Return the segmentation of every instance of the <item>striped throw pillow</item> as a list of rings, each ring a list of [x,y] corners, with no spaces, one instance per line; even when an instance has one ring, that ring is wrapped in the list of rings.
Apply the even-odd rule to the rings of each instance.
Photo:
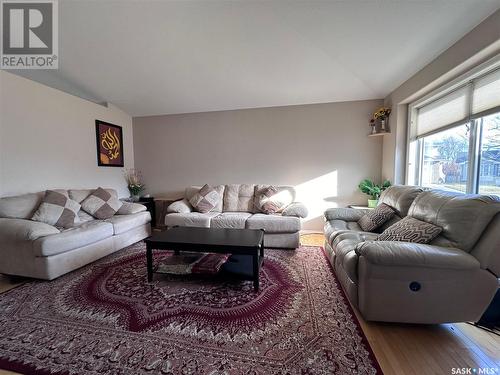
[[[371,232],[375,230],[389,220],[395,215],[395,211],[389,206],[383,203],[382,203],[373,210],[362,216],[358,223],[362,230],[365,231]]]
[[[410,242],[424,244],[429,243],[441,233],[442,228],[433,224],[429,223],[407,216],[398,222],[388,228],[376,238],[376,241],[391,241]]]

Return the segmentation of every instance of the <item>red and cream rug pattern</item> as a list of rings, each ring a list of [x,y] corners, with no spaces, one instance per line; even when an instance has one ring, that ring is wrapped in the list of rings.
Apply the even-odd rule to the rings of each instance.
[[[304,246],[296,250],[266,250],[265,261],[260,277],[260,292],[254,292],[252,281],[226,280],[216,277],[174,276],[157,275],[150,285],[146,279],[145,246],[139,243],[81,269],[49,282],[30,282],[0,295],[0,368],[31,374],[183,374],[202,375],[341,374],[381,374],[380,368],[339,285],[321,247]],[[155,252],[155,262],[171,255],[167,252]]]

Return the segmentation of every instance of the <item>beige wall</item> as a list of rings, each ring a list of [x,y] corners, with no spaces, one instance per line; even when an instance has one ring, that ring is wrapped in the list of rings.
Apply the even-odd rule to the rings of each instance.
[[[103,186],[117,188],[121,196],[128,196],[122,168],[98,167],[96,153],[95,120],[100,119],[123,127],[125,167],[134,167],[132,120],[130,116],[113,106],[105,107],[76,97],[4,71],[0,72],[0,196],[4,196],[43,190],[50,188],[79,188]]]
[[[349,203],[366,203],[366,197],[357,191],[357,185],[361,179],[368,177],[379,180],[381,172],[382,140],[378,137],[367,137],[369,130],[368,121],[371,114],[383,101],[379,100],[281,107],[134,118],[134,134],[135,164],[142,172],[149,192],[155,196],[180,194],[186,186],[195,184],[248,183],[290,184],[297,187],[300,199],[309,206],[311,213],[305,224],[306,228],[321,229],[323,224],[321,214],[326,207],[343,206]]]
[[[409,103],[421,97],[440,86],[454,79],[468,70],[487,60],[500,52],[500,10],[494,13],[421,70],[405,82],[383,100],[386,105],[392,106],[391,123],[391,135],[384,137],[383,150],[382,177],[390,179],[398,183],[405,183],[406,152],[407,108]]]

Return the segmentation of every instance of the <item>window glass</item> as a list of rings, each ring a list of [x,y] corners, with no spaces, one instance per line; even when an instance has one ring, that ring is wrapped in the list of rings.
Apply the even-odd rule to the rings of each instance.
[[[466,192],[468,172],[469,168],[469,129],[468,125],[462,125],[423,138],[423,143],[421,181],[423,186],[455,191]]]
[[[484,117],[478,120],[479,126],[482,126],[479,174],[479,193],[484,194],[489,194],[500,195],[500,112],[492,115]]]

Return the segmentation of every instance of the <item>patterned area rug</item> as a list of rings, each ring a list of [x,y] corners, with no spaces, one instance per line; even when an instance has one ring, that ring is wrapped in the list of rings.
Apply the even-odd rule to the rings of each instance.
[[[30,282],[0,295],[0,368],[31,374],[209,374],[213,375],[232,374],[312,374],[382,374],[380,369],[352,311],[346,300],[320,247],[302,247],[296,250],[266,250],[265,262],[260,277],[260,292],[254,292],[252,282],[218,277],[173,276],[157,275],[150,285],[146,280],[145,245],[139,243],[51,282]],[[171,255],[167,252],[155,252],[155,262]]]

